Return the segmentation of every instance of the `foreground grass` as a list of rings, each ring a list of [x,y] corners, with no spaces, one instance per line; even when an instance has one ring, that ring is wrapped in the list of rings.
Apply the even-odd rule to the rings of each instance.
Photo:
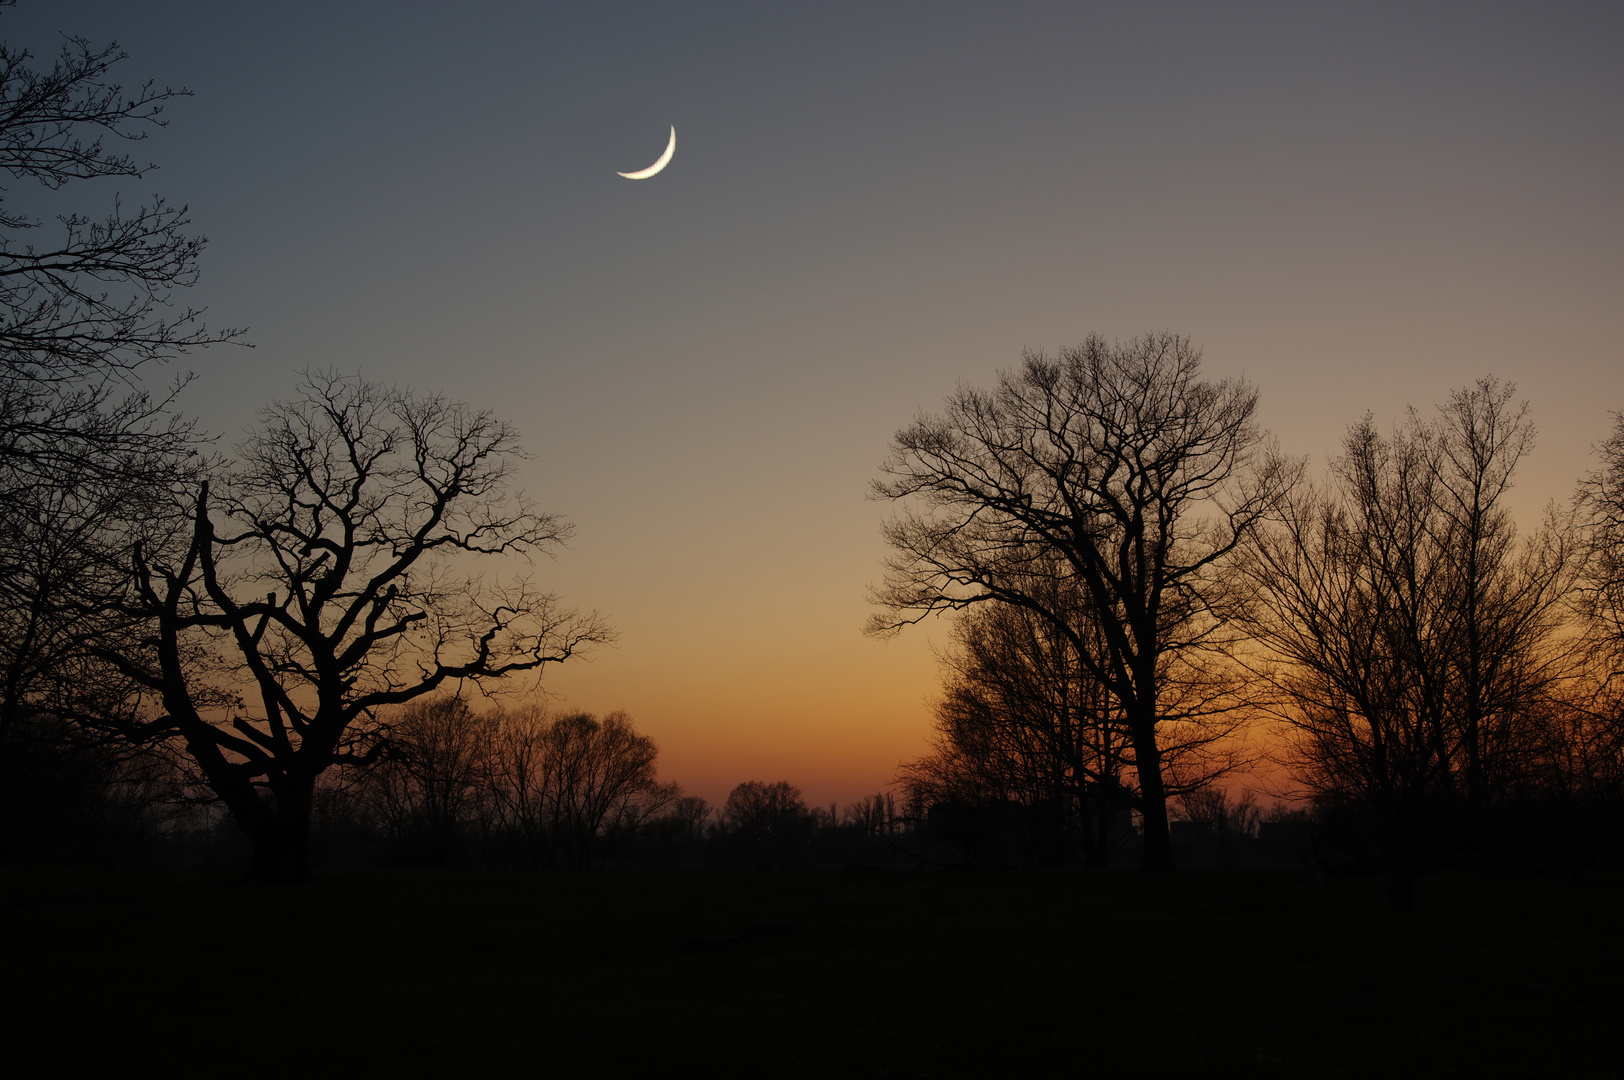
[[[1423,881],[1417,913],[1386,913],[1380,879],[1341,879],[1319,889],[1297,872],[989,874],[653,874],[535,875],[332,873],[306,886],[253,886],[229,871],[3,869],[9,1075],[337,1076],[1112,1077],[1619,1076],[1620,877],[1438,876]]]

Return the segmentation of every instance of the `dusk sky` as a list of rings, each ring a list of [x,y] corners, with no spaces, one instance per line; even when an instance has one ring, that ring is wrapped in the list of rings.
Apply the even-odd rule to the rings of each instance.
[[[822,805],[877,791],[926,746],[944,623],[883,643],[862,637],[866,586],[880,577],[882,506],[865,498],[894,432],[964,382],[985,385],[1024,350],[1169,329],[1202,347],[1208,377],[1244,376],[1260,387],[1262,423],[1317,469],[1366,410],[1384,425],[1490,373],[1517,385],[1541,434],[1516,492],[1525,528],[1548,500],[1567,500],[1624,396],[1624,5],[1566,4],[343,3],[23,2],[0,12],[0,36],[49,63],[62,31],[125,47],[120,80],[191,88],[135,155],[160,165],[143,180],[69,187],[66,204],[92,214],[157,193],[184,204],[210,243],[191,300],[256,345],[195,353],[184,407],[229,446],[311,366],[444,393],[510,420],[531,452],[521,486],[578,528],[572,548],[536,576],[571,603],[609,615],[621,644],[548,672],[544,685],[572,708],[627,711],[662,747],[662,774],[716,803],[740,780],[789,780]],[[678,151],[658,177],[621,179],[658,158],[674,124]],[[7,198],[49,214],[44,193],[16,188]]]

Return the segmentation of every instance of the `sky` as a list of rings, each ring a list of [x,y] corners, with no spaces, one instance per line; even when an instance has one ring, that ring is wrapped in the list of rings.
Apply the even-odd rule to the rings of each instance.
[[[253,346],[193,353],[184,408],[230,448],[306,368],[330,368],[448,395],[513,423],[530,453],[517,478],[536,502],[575,523],[572,546],[535,576],[569,603],[610,617],[619,646],[550,670],[542,683],[563,708],[626,712],[661,746],[661,774],[716,803],[742,780],[790,780],[821,806],[875,792],[926,748],[946,624],[925,624],[887,643],[863,637],[867,587],[881,576],[883,506],[866,498],[893,433],[963,384],[984,385],[1032,350],[1171,329],[1200,345],[1209,378],[1245,377],[1261,390],[1260,418],[1285,448],[1319,466],[1366,411],[1386,425],[1492,373],[1530,401],[1539,443],[1520,471],[1515,510],[1527,528],[1549,500],[1566,501],[1624,402],[1624,10],[1618,3],[712,3],[130,2],[25,0],[0,12],[0,38],[49,57],[65,31],[127,49],[120,77],[191,89],[135,154],[159,165],[143,179],[68,189],[75,207],[92,213],[161,192],[210,239],[192,301],[218,326],[245,326]],[[656,178],[621,179],[658,158],[674,125],[678,152]]]

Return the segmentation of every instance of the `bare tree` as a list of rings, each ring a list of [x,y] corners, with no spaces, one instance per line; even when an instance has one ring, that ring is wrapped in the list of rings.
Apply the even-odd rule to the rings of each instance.
[[[1258,620],[1253,628],[1256,641],[1284,665],[1270,673],[1284,700],[1282,716],[1293,728],[1296,772],[1320,793],[1335,798],[1368,799],[1378,807],[1390,865],[1392,907],[1404,909],[1412,905],[1415,834],[1424,799],[1446,776],[1450,754],[1434,657],[1444,646],[1430,634],[1429,606],[1445,569],[1429,556],[1430,520],[1435,512],[1430,468],[1413,439],[1387,444],[1367,421],[1350,433],[1339,469],[1348,486],[1346,500],[1308,488],[1287,505],[1276,528],[1256,536],[1251,574],[1259,589]]]
[[[1132,799],[1126,782],[1132,758],[1127,728],[1108,691],[1079,663],[1072,641],[1077,637],[1098,642],[1098,628],[1083,597],[1066,606],[1051,596],[1045,606],[1057,613],[1068,609],[1075,635],[1058,634],[1047,618],[1008,604],[981,605],[961,613],[954,624],[952,647],[944,655],[944,695],[936,705],[935,748],[929,757],[902,766],[901,779],[935,802],[954,802],[987,810],[1012,801],[1023,808],[1029,849],[1051,861],[1064,859],[1076,848],[1089,866],[1105,865]]]
[[[86,856],[117,861],[133,858],[160,842],[181,815],[181,778],[162,752],[137,753],[83,739],[59,718],[42,711],[21,713],[0,739],[0,861],[70,862]]]
[[[1297,774],[1324,797],[1370,805],[1376,810],[1391,872],[1390,905],[1411,908],[1417,851],[1430,806],[1459,789],[1466,795],[1470,823],[1493,794],[1506,792],[1509,774],[1532,760],[1541,703],[1564,669],[1553,636],[1571,565],[1561,529],[1545,529],[1520,548],[1499,502],[1531,437],[1524,410],[1512,407],[1510,391],[1487,379],[1454,397],[1436,424],[1415,415],[1386,439],[1368,417],[1350,429],[1328,489],[1304,488],[1284,506],[1275,524],[1256,533],[1242,564],[1256,590],[1249,629],[1276,666],[1261,669],[1281,693],[1279,713],[1296,735]]]
[[[9,388],[45,385],[65,386],[85,376],[98,386],[107,375],[170,359],[189,348],[229,339],[235,332],[211,333],[201,323],[199,310],[172,307],[173,291],[194,284],[205,239],[187,234],[187,207],[170,207],[161,198],[127,213],[117,200],[104,215],[58,214],[56,240],[38,244],[20,240],[45,226],[36,216],[10,208],[0,209],[0,302],[8,316],[0,331],[0,350]],[[33,67],[28,50],[0,43],[0,167],[15,179],[31,180],[54,192],[72,182],[113,177],[143,178],[155,166],[109,148],[107,142],[134,144],[168,123],[162,116],[166,103],[191,92],[157,87],[151,81],[129,88],[111,80],[112,68],[128,57],[115,43],[95,47],[84,37],[68,37],[49,71]]]
[[[191,528],[174,553],[136,548],[134,613],[148,620],[150,632],[135,652],[104,650],[99,655],[146,695],[124,712],[81,709],[76,718],[135,740],[178,738],[206,782],[254,844],[256,877],[305,877],[312,793],[317,777],[334,764],[367,764],[384,746],[376,711],[426,696],[459,679],[484,680],[538,669],[612,637],[599,618],[569,611],[522,579],[499,589],[456,571],[470,561],[550,553],[570,534],[566,523],[505,490],[518,447],[508,425],[445,400],[331,375],[311,374],[297,400],[272,405],[221,484],[202,484],[190,506]]]
[[[1208,829],[1217,835],[1255,836],[1263,820],[1263,811],[1257,806],[1255,794],[1247,789],[1234,801],[1221,788],[1209,787],[1183,794],[1175,800],[1179,819]]]
[[[468,845],[490,831],[493,819],[491,763],[496,723],[492,717],[476,714],[462,698],[443,695],[418,699],[401,708],[387,723],[387,750],[363,779],[365,802],[391,838],[429,866],[450,866],[467,861],[475,854]]]
[[[176,522],[169,496],[171,485],[196,476],[199,459],[180,446],[129,446],[115,456],[104,452],[96,460],[112,471],[101,476],[55,469],[56,463],[38,460],[25,470],[10,470],[0,523],[0,735],[31,711],[59,712],[61,704],[82,695],[88,685],[109,689],[108,674],[93,660],[91,644],[104,648],[130,643],[139,632],[139,621],[122,610],[128,587],[128,545],[135,538],[156,549],[174,535]]]
[[[886,526],[885,539],[895,551],[874,600],[886,610],[869,624],[870,633],[889,634],[927,615],[992,600],[1034,611],[1064,635],[1076,632],[1024,583],[1045,569],[1033,557],[1052,559],[1066,587],[1088,597],[1100,621],[1102,643],[1076,639],[1072,645],[1089,678],[1107,688],[1130,736],[1145,836],[1144,865],[1154,870],[1171,866],[1163,756],[1165,734],[1181,720],[1221,712],[1226,688],[1209,678],[1219,667],[1206,652],[1221,644],[1226,620],[1218,566],[1291,487],[1298,467],[1276,458],[1254,421],[1257,393],[1243,381],[1200,382],[1200,353],[1184,338],[1164,332],[1113,345],[1096,336],[1054,358],[1029,352],[1018,371],[1001,374],[992,392],[960,387],[941,416],[924,416],[897,435],[875,497],[923,506],[900,511]],[[1189,700],[1169,708],[1170,685]]]
[[[799,789],[785,781],[770,783],[746,781],[733,788],[720,813],[722,822],[736,848],[748,864],[761,868],[793,864],[815,830],[816,812],[808,808]]]
[[[855,803],[848,806],[841,816],[841,823],[861,830],[866,837],[879,838],[894,835],[899,824],[894,795],[882,792],[862,797]]]
[[[703,797],[683,795],[675,798],[660,811],[644,823],[645,833],[664,847],[682,847],[697,844],[705,840],[709,834],[713,819],[712,809]]]
[[[493,757],[493,794],[499,809],[498,824],[520,839],[522,848],[561,869],[588,869],[682,795],[679,786],[659,783],[656,769],[659,750],[651,738],[637,733],[629,715],[616,711],[601,719],[581,711],[550,718],[537,707],[500,716]],[[696,823],[706,812],[702,801],[685,803],[680,810]]]
[[[549,828],[553,811],[548,803],[549,766],[546,760],[546,737],[550,720],[541,704],[528,703],[515,710],[501,710],[492,740],[490,761],[491,789],[499,830],[516,848],[521,862],[534,867],[551,863],[552,835]]]
[[[1613,413],[1614,427],[1608,438],[1594,446],[1601,465],[1582,480],[1575,500],[1583,546],[1583,570],[1575,593],[1577,610],[1584,628],[1585,662],[1583,676],[1573,682],[1562,712],[1561,732],[1551,762],[1556,796],[1570,808],[1577,832],[1590,832],[1585,854],[1614,858],[1624,849],[1624,413]]]
[[[1582,591],[1584,608],[1611,680],[1624,677],[1624,413],[1615,413],[1613,433],[1595,448],[1602,466],[1589,474],[1581,484],[1577,500],[1584,527],[1588,557]]]
[[[1503,504],[1519,463],[1532,448],[1535,435],[1526,403],[1514,403],[1515,387],[1486,376],[1469,388],[1454,392],[1433,426],[1416,425],[1417,436],[1433,441],[1442,532],[1437,544],[1451,568],[1453,621],[1458,630],[1450,687],[1450,711],[1460,740],[1455,771],[1464,795],[1471,842],[1479,840],[1487,817],[1514,784],[1538,742],[1539,701],[1567,670],[1567,653],[1556,640],[1562,605],[1575,582],[1575,543],[1569,523],[1550,512],[1544,525],[1520,546],[1517,530]]]
[[[127,210],[115,196],[102,214],[61,213],[50,225],[17,206],[0,201],[0,622],[0,732],[27,709],[46,707],[68,690],[62,679],[83,677],[87,642],[128,629],[114,614],[125,578],[115,553],[131,534],[153,533],[170,485],[196,476],[200,441],[191,425],[171,410],[183,378],[155,395],[140,382],[144,370],[182,356],[192,348],[237,339],[240,330],[208,331],[197,310],[175,305],[175,293],[194,283],[205,239],[188,233],[187,209],[158,200]],[[53,191],[80,181],[143,177],[154,167],[116,150],[165,125],[164,105],[189,91],[112,82],[112,69],[127,57],[114,43],[96,47],[83,38],[67,38],[50,68],[36,67],[28,50],[0,43],[0,170],[14,180]]]

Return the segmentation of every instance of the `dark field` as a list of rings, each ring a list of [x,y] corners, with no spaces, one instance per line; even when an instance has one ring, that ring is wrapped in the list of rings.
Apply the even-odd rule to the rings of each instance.
[[[547,875],[333,873],[307,886],[251,886],[229,871],[5,869],[7,1074],[18,1077],[163,1072],[176,1076],[448,1076],[1133,1077],[1620,1076],[1621,876],[1431,876],[1422,881],[1415,914],[1388,914],[1380,878],[1335,879],[1320,889],[1298,871],[1195,872],[1151,879],[1132,872],[1043,874],[842,873],[753,876],[716,873]]]

